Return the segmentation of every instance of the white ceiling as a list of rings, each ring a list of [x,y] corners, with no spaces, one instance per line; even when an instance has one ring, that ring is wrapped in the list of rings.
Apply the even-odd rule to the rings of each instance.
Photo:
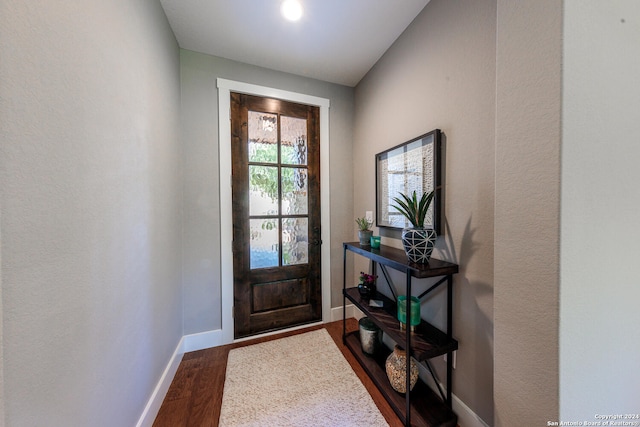
[[[425,6],[430,0],[300,0],[305,11],[299,22],[286,21],[280,14],[280,0],[160,0],[181,48],[221,57],[241,62],[354,87]]]

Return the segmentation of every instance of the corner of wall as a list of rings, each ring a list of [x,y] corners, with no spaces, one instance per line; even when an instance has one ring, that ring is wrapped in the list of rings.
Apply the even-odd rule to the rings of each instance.
[[[1,223],[2,212],[1,200],[0,203],[0,427],[5,427],[5,411],[4,388],[4,359],[3,318],[3,299],[2,262],[2,228]]]
[[[562,2],[547,0],[531,2],[513,2],[509,0],[498,0],[496,40],[496,117],[495,186],[494,335],[494,405],[496,426],[527,425],[541,425],[558,417],[558,392],[559,352],[558,347],[559,313],[560,154],[561,136]]]

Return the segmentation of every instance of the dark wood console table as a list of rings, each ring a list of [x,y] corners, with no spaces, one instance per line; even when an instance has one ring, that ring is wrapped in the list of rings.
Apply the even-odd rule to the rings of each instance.
[[[406,426],[437,426],[456,427],[458,417],[451,411],[453,351],[457,350],[459,344],[452,336],[452,308],[453,274],[458,273],[458,265],[432,258],[428,264],[417,264],[409,263],[403,250],[383,245],[378,249],[374,249],[369,246],[360,246],[358,242],[343,243],[344,252],[343,259],[344,266],[343,281],[343,341],[366,371],[394,410]],[[383,307],[379,308],[369,306],[369,300],[361,298],[356,286],[347,288],[346,269],[347,250],[373,261],[374,271],[380,266],[395,299],[395,290],[388,275],[386,267],[402,272],[406,277],[405,295],[411,295],[412,278],[426,278],[443,276],[442,278],[418,297],[422,299],[445,282],[447,287],[447,332],[442,331],[424,320],[411,332],[410,328],[401,329],[397,317],[397,303],[379,292],[371,298],[383,301]],[[425,364],[439,389],[440,397],[420,380],[412,390],[404,395],[397,392],[392,388],[386,375],[385,364],[389,351],[381,352],[374,357],[366,355],[361,348],[358,332],[346,333],[346,299],[351,302],[377,325],[381,330],[407,352],[407,358],[412,357]],[[446,393],[442,390],[428,359],[448,353],[447,366]],[[411,304],[406,305],[406,319],[410,319]],[[410,367],[407,363],[407,391],[410,379]]]

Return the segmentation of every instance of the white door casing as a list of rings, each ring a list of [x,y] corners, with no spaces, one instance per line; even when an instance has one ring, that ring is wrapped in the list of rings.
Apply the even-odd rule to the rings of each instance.
[[[321,238],[323,242],[321,251],[322,317],[323,322],[330,322],[331,296],[330,275],[331,271],[330,258],[330,210],[329,177],[329,111],[330,101],[324,98],[218,78],[219,138],[220,225],[221,263],[221,304],[222,344],[234,342],[233,295],[233,265],[232,242],[233,237],[231,160],[230,91],[265,97],[276,98],[297,103],[318,106],[320,110],[320,165],[321,187]]]

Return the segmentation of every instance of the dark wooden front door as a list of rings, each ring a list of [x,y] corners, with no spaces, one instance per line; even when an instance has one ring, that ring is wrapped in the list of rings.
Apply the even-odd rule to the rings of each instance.
[[[280,100],[233,93],[231,97],[233,236],[234,304],[234,337],[238,338],[321,320],[320,239],[319,108]]]

